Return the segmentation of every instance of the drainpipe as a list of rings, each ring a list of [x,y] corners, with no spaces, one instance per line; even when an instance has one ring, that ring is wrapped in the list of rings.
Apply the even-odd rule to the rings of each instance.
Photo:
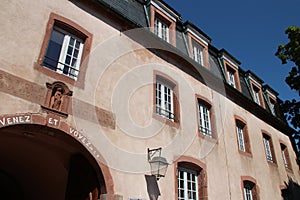
[[[147,8],[148,2],[149,1],[145,0],[145,4],[143,6],[146,18],[147,27],[150,27],[150,19],[149,14]]]
[[[188,56],[191,57],[190,53],[189,42],[188,44],[187,39],[185,33],[187,32],[183,32],[181,33],[183,38],[184,42],[187,52]]]
[[[226,77],[225,70],[224,72],[224,67],[219,57],[218,55],[217,60],[221,68],[222,74],[225,81],[227,80]]]

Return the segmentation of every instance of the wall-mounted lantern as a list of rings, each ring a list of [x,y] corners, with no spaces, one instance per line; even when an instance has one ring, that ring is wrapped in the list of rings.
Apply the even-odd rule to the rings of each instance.
[[[161,156],[161,152],[162,148],[152,149],[151,151],[148,147],[148,161],[150,165],[151,169],[151,174],[157,177],[156,178],[158,181],[160,178],[165,176],[167,170],[168,164],[167,159]]]

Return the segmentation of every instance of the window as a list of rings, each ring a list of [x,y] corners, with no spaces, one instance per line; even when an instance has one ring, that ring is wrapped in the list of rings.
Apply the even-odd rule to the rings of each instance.
[[[195,171],[179,168],[178,171],[178,200],[198,200],[198,179],[197,172]]]
[[[273,99],[269,99],[270,101],[269,100],[270,104],[270,108],[271,112],[274,116],[276,116],[275,107],[275,101]]]
[[[235,74],[235,71],[231,70],[228,69],[227,72],[228,79],[228,83],[235,88],[236,88],[235,81],[235,76],[234,78]]]
[[[247,181],[243,181],[243,186],[244,200],[256,200],[258,199],[257,194],[256,187],[255,183],[254,183],[250,181],[246,180]]]
[[[198,63],[201,65],[203,65],[203,47],[199,44],[197,42],[193,41],[193,59]]]
[[[201,133],[203,134],[211,137],[212,135],[211,127],[210,112],[210,105],[203,101],[199,100],[198,101],[198,110],[199,128]]]
[[[88,56],[91,48],[92,35],[80,26],[70,20],[56,14],[51,13],[47,26],[45,35],[38,61],[35,66],[36,69],[56,79],[73,84],[77,81],[77,86],[81,87],[84,83],[84,81],[87,64],[83,64],[83,60]]]
[[[156,80],[156,113],[159,115],[163,117],[172,120],[173,122],[175,118],[174,111],[174,104],[173,91],[173,87],[165,81],[159,78],[159,79]]]
[[[44,66],[61,74],[66,75],[76,80],[78,76],[79,72],[80,65],[83,47],[84,45],[82,40],[71,34],[55,26],[52,31],[49,42],[47,50],[44,58],[43,65]]]
[[[201,163],[196,159],[184,156],[184,159],[178,158],[183,161],[181,161],[177,163],[177,176],[176,191],[176,195],[178,198],[178,200],[197,200],[206,199],[208,198],[207,183],[207,174],[205,168],[205,164]],[[186,161],[186,159],[188,160],[190,161]]]
[[[169,42],[169,26],[164,22],[160,19],[156,17],[154,23],[154,32],[157,36],[166,41]]]
[[[261,105],[260,98],[260,92],[259,88],[258,88],[254,86],[253,87],[253,93],[254,101],[259,105]]]
[[[240,151],[248,153],[251,153],[250,147],[250,143],[247,129],[246,124],[240,120],[236,119],[236,130],[238,146]]]
[[[276,161],[273,148],[273,144],[271,138],[271,137],[266,134],[263,134],[263,140],[266,156],[266,157],[269,162],[276,163]]]
[[[239,125],[238,124],[236,128],[237,130],[238,142],[239,148],[240,150],[245,152],[245,143],[244,139],[243,128]]]
[[[288,151],[287,147],[283,144],[280,144],[281,148],[281,152],[283,161],[285,168],[290,169],[291,169],[291,165]]]

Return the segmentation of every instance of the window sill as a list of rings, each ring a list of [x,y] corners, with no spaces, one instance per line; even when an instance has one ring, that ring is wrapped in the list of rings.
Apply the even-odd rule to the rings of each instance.
[[[278,167],[277,163],[276,163],[272,161],[268,161],[267,159],[267,161],[269,165],[274,167]]]
[[[198,134],[200,138],[211,142],[214,143],[216,143],[217,145],[218,141],[217,138],[213,137],[215,136],[210,136],[205,134],[198,130]]]
[[[288,167],[285,167],[286,171],[289,173],[293,174],[293,172],[292,168]]]
[[[57,72],[47,68],[48,67],[44,67],[41,63],[37,62],[34,63],[34,68],[38,71],[44,74],[57,80],[58,80],[68,83],[72,85],[75,85],[75,80],[65,75],[57,73]]]
[[[244,156],[248,156],[247,157],[253,158],[253,154],[252,156],[251,152],[246,152],[239,149],[238,151],[240,152],[238,153]]]
[[[178,129],[180,127],[180,123],[179,122],[175,120],[173,121],[170,119],[164,117],[156,113],[153,113],[153,118],[167,125],[174,127]]]

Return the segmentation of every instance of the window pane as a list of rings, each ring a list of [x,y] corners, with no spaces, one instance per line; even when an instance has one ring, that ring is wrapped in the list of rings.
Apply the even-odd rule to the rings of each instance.
[[[48,46],[43,63],[44,66],[52,70],[56,70],[59,58],[61,51],[62,45],[64,38],[64,34],[61,33],[55,30],[53,30],[51,34],[50,39]]]
[[[167,118],[168,119],[174,120],[173,106],[173,93],[171,88],[165,84],[163,83],[157,82],[156,85],[156,112],[163,117]]]
[[[197,177],[196,172],[193,172],[189,170],[181,169],[180,169],[178,173],[178,185],[181,187],[178,187],[179,192],[178,193],[178,198],[180,199],[189,200],[193,199],[194,200],[198,200],[198,192]]]
[[[204,134],[210,136],[211,136],[211,130],[210,119],[209,108],[201,103],[200,102],[198,106],[199,110],[199,119],[200,131]]]

